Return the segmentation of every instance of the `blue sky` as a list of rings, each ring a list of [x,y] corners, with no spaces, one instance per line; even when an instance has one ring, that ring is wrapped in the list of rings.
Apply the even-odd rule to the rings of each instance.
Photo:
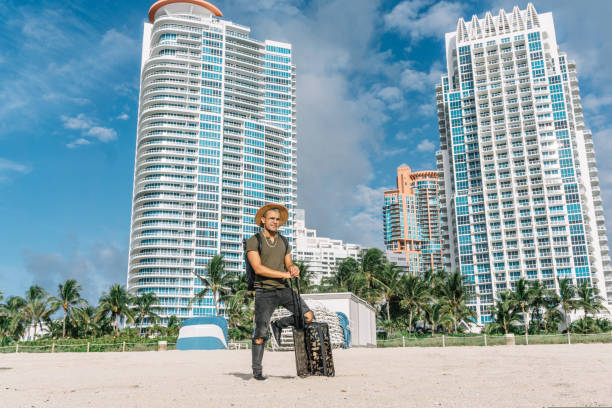
[[[113,282],[125,283],[129,230],[142,30],[151,1],[8,1],[0,3],[0,148],[0,288],[6,295],[19,294],[35,282],[54,292],[59,283],[74,276],[83,284],[86,297],[93,302]],[[443,65],[443,32],[455,30],[457,19],[517,5],[525,9],[526,1],[485,0],[470,2],[415,0],[404,1],[348,0],[300,1],[284,0],[214,1],[228,20],[252,27],[252,37],[293,43],[297,76],[299,206],[306,209],[307,225],[323,235],[371,246],[382,246],[381,216],[382,192],[394,187],[396,166],[406,163],[414,169],[434,168],[438,140],[434,93]],[[577,64],[587,127],[593,129],[605,209],[612,208],[612,164],[603,159],[612,153],[612,121],[609,114],[612,103],[612,28],[605,20],[612,12],[612,2],[604,0],[579,2],[535,1],[537,12],[553,11],[560,46]]]

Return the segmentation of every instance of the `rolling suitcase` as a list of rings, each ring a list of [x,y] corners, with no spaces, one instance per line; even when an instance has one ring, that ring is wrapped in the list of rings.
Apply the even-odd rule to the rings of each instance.
[[[298,313],[294,314],[295,324],[293,330],[294,345],[296,360],[296,367],[297,375],[301,377],[305,377],[309,375],[330,376],[335,376],[335,371],[333,361],[331,342],[327,323],[323,323],[313,322],[307,325],[304,324],[304,320],[303,313],[301,309],[299,281],[297,281],[297,288],[298,300],[296,306],[294,301],[294,308]]]

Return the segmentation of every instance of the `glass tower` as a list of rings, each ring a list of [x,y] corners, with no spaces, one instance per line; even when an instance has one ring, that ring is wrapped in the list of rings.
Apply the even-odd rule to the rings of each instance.
[[[238,275],[244,271],[242,241],[260,229],[254,225],[254,215],[258,208],[268,202],[281,203],[290,210],[290,219],[280,231],[291,240],[293,213],[296,202],[296,182],[295,72],[290,44],[251,39],[250,28],[220,19],[223,13],[212,4],[199,0],[162,0],[154,4],[149,11],[149,22],[144,25],[138,123],[127,285],[131,294],[156,293],[159,300],[156,311],[164,320],[173,315],[183,318],[215,315],[213,296],[190,306],[192,295],[204,288],[194,272],[205,276],[207,264],[215,254],[224,255],[227,270]]]
[[[446,33],[446,72],[437,88],[441,149],[436,156],[440,174],[443,230],[448,239],[445,251],[448,269],[460,270],[470,291],[478,296],[472,297],[469,304],[478,314],[479,324],[492,321],[488,309],[499,291],[513,288],[517,279],[542,280],[548,288],[558,289],[556,278],[569,278],[576,284],[586,281],[599,288],[602,296],[612,299],[612,273],[591,131],[585,129],[575,64],[558,48],[552,13],[538,14],[531,2],[524,11],[516,7],[508,14],[502,9],[495,18],[488,12],[481,20],[475,15],[469,23],[459,18],[456,32]]]
[[[405,254],[409,274],[422,274],[429,271],[437,271],[442,269],[441,235],[438,192],[438,173],[434,171],[424,171],[412,172],[409,166],[402,166],[397,169],[397,189],[384,192],[383,220],[384,242],[387,249],[396,253]]]

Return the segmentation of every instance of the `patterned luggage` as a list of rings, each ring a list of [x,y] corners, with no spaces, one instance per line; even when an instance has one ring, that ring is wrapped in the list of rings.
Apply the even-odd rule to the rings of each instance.
[[[334,376],[335,374],[329,330],[327,323],[321,323],[313,322],[306,327],[305,332],[305,342],[308,358],[310,375],[330,376]]]
[[[298,313],[295,317],[295,325],[293,329],[293,334],[297,375],[301,377],[305,377],[309,375],[334,376],[335,372],[333,361],[331,342],[327,323],[319,323],[315,322],[305,325],[299,299],[300,293],[299,282],[296,278],[297,283],[298,297],[297,306],[294,301],[294,310],[297,307]]]

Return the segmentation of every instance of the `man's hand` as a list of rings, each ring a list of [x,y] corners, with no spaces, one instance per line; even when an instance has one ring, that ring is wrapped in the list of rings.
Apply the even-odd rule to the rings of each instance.
[[[300,272],[299,268],[295,265],[292,265],[289,267],[289,271],[291,278],[299,277],[300,273]]]

